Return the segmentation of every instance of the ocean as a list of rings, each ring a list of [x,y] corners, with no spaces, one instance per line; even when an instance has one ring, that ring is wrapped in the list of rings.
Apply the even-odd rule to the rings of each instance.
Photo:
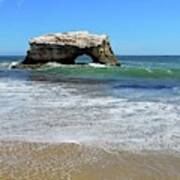
[[[24,56],[0,56],[0,62],[0,178],[5,179],[71,179],[75,180],[95,179],[122,180],[171,179],[176,180],[180,179],[180,56],[117,56],[122,63],[122,67],[110,67],[103,65],[97,65],[92,63],[85,56],[78,60],[88,64],[62,65],[55,63],[48,63],[37,69],[11,69],[11,64],[15,62],[19,62],[23,60]]]

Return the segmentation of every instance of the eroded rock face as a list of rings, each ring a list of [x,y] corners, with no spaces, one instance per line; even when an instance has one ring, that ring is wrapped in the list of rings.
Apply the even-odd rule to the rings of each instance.
[[[90,34],[88,32],[84,31],[77,31],[79,32],[59,33],[45,35],[31,39],[29,43],[30,43],[30,48],[27,53],[26,59],[21,63],[24,64],[40,64],[48,62],[58,62],[64,64],[74,64],[77,57],[85,54],[86,55],[90,56],[92,58],[93,62],[98,63],[110,65],[120,65],[112,50],[108,37],[108,36],[104,35],[100,35]]]

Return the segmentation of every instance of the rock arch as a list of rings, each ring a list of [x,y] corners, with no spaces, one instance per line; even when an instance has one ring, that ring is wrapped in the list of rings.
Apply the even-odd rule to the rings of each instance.
[[[34,38],[30,41],[30,48],[27,53],[26,59],[21,63],[24,64],[33,64],[51,62],[55,61],[64,64],[74,64],[77,57],[82,55],[84,54],[91,57],[94,63],[98,63],[110,65],[120,65],[120,64],[114,54],[110,45],[108,37],[105,35],[100,35],[90,34],[87,32],[82,31],[84,32],[76,32],[62,33],[50,34]]]

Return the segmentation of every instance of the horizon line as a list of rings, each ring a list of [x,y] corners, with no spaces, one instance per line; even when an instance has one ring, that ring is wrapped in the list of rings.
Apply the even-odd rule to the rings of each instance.
[[[175,55],[171,54],[172,55],[168,54],[156,54],[158,55],[154,54],[120,54],[122,55],[118,54],[115,54],[115,56],[180,56],[180,54],[173,54]],[[26,54],[22,55],[24,54],[9,54],[11,55],[6,54],[2,54],[2,56],[0,53],[0,57],[7,56],[26,56]]]

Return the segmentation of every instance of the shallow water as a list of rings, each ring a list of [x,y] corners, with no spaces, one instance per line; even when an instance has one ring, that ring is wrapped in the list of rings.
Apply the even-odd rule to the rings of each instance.
[[[120,179],[163,179],[180,179],[179,173],[180,162],[179,158],[180,148],[180,108],[179,104],[180,96],[180,57],[135,57],[120,57],[124,63],[122,67],[113,67],[85,65],[66,66],[53,63],[47,64],[41,68],[36,70],[13,70],[8,68],[12,61],[22,59],[22,57],[1,57],[0,64],[0,132],[1,149],[0,158],[1,168],[0,175],[5,179],[11,179],[13,175],[15,179],[26,176],[30,179],[36,179],[44,174],[50,174],[48,179],[53,179],[53,172],[62,179]],[[61,171],[58,167],[66,166],[67,171],[71,171],[71,166],[74,162],[76,170],[68,176],[63,175],[64,171]],[[72,150],[67,159],[63,153],[64,145]],[[36,161],[34,153],[40,148],[41,158]],[[52,167],[48,163],[52,155]],[[79,155],[82,163],[78,164]],[[47,149],[48,156],[43,148]],[[54,157],[54,152],[59,154]],[[32,166],[32,171],[27,167]],[[44,170],[47,164],[48,170]],[[40,163],[42,168],[37,167]],[[26,169],[21,171],[22,166]],[[9,170],[12,173],[8,175]],[[12,166],[15,168],[11,171]],[[29,173],[25,175],[22,173]]]

